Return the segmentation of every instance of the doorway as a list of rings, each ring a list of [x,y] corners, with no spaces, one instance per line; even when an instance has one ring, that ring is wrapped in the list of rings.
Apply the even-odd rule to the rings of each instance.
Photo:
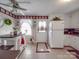
[[[32,20],[30,19],[21,19],[20,24],[21,24],[21,28],[20,29],[21,33],[25,36],[25,39],[28,39],[28,43],[32,37]]]

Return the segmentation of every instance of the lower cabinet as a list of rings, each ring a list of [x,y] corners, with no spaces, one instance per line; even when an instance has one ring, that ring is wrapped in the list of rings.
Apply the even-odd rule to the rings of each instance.
[[[79,50],[79,37],[77,36],[73,36],[73,37],[72,41],[71,46],[78,50]]]
[[[64,46],[70,46],[71,40],[71,36],[69,35],[64,35]]]
[[[74,35],[65,35],[64,44],[66,46],[71,46],[76,49],[79,50],[79,37]]]

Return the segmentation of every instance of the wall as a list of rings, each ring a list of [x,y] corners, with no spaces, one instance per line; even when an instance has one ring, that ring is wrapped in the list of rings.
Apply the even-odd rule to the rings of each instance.
[[[79,10],[77,10],[73,12],[68,15],[71,15],[71,28],[77,28],[78,30],[79,26]],[[79,50],[79,36],[69,36],[70,38],[69,37],[70,41],[69,39],[70,46],[74,47],[75,49]]]
[[[13,18],[2,13],[0,13],[0,20],[5,20],[3,19],[8,18],[12,20],[12,25],[8,26],[4,24],[3,27],[0,28],[0,35],[10,34],[10,32],[13,32],[14,22],[15,18],[14,20]],[[10,45],[15,44],[15,42],[11,40],[8,40],[7,42],[9,45],[12,44]],[[2,44],[6,44],[7,43],[3,43],[3,39],[2,41],[0,40],[1,45]],[[0,39],[1,39],[1,38],[0,37]]]
[[[0,28],[0,35],[9,34],[11,33],[9,32],[13,32],[14,19],[13,18],[1,13],[0,14],[0,20],[5,20],[3,19],[7,18],[11,19],[13,23],[11,24],[13,25],[8,26],[4,24],[4,26]]]
[[[79,28],[79,10],[78,10],[76,11],[75,11],[71,13],[70,13],[72,21],[71,22],[72,25],[70,26],[73,28]]]

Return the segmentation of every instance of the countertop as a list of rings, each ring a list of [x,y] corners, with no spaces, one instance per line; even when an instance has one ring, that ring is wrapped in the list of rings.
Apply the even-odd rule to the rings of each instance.
[[[70,35],[77,36],[79,37],[79,28],[66,28],[64,31],[65,36],[66,35]]]
[[[21,35],[13,35],[7,34],[5,35],[0,35],[0,38],[14,38],[19,36]]]

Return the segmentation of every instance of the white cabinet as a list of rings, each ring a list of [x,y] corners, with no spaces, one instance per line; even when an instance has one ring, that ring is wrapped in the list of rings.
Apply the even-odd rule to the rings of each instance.
[[[79,50],[79,37],[74,35],[65,35],[64,45],[67,46],[71,46],[76,49]]]
[[[78,51],[79,49],[79,37],[76,37],[75,42],[74,40],[75,47]]]
[[[64,21],[52,21],[52,31],[50,30],[49,33],[49,44],[51,48],[63,48],[64,46]],[[49,30],[50,28],[50,27],[49,25]]]
[[[71,46],[76,49],[79,50],[79,37],[75,35],[67,35],[69,34],[65,35],[64,44],[66,46]]]
[[[72,42],[71,40],[71,46],[78,50],[79,50],[79,37],[77,36],[73,36],[72,40],[71,38]]]
[[[73,36],[71,35],[65,34],[64,37],[64,46],[70,46],[72,42]]]

